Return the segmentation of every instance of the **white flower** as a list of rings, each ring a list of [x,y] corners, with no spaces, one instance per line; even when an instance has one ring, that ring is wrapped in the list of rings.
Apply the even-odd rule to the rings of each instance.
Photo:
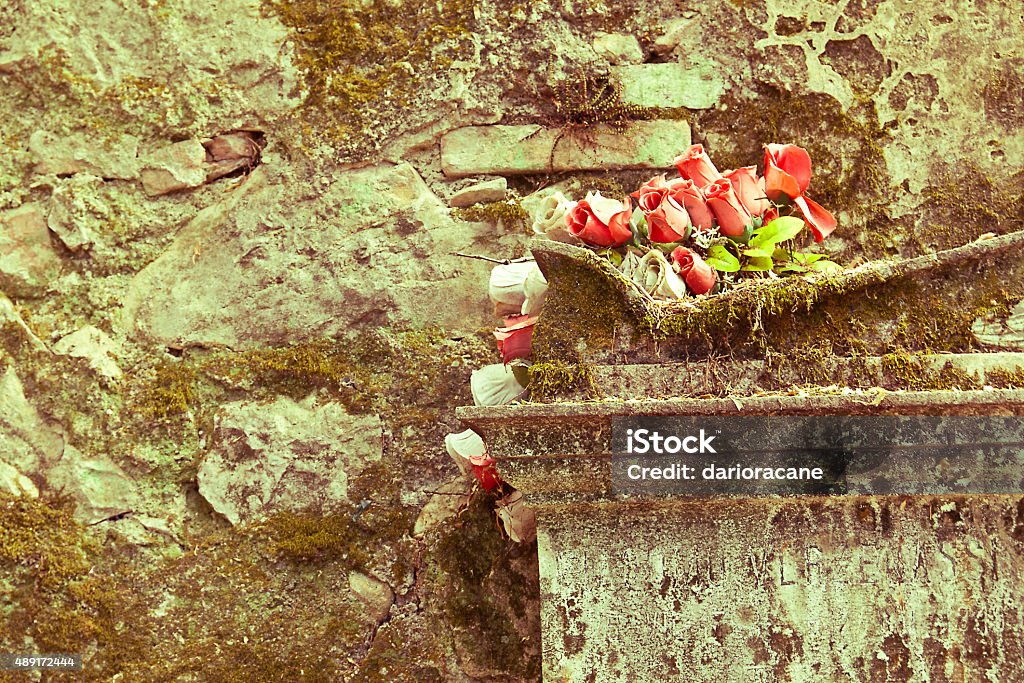
[[[500,363],[485,366],[473,372],[471,376],[471,389],[475,405],[480,406],[498,406],[507,404],[517,399],[525,392],[525,388],[516,379],[511,367]]]
[[[565,221],[565,217],[575,206],[577,202],[568,200],[560,191],[555,191],[539,200],[533,214],[534,218],[532,229],[535,234],[552,237],[550,233],[567,233]]]
[[[525,280],[536,267],[535,261],[524,261],[498,265],[492,270],[489,285],[489,296],[493,302],[521,307],[526,299],[526,293],[524,289]]]
[[[497,514],[498,518],[507,534],[513,542],[532,542],[536,537],[536,515],[534,510],[526,505],[523,500],[523,495],[521,491],[515,491],[499,500]]]
[[[666,299],[680,299],[686,297],[687,290],[685,283],[672,268],[661,251],[653,248],[641,258],[632,277],[633,281],[654,297]]]
[[[481,464],[486,457],[486,447],[481,437],[470,428],[462,432],[448,434],[445,438],[445,445],[448,453],[464,473],[468,472],[471,464]]]
[[[524,302],[521,310],[522,314],[534,316],[539,314],[542,305],[545,299],[548,288],[548,284],[543,274],[535,262],[533,264],[534,268],[530,270],[525,279],[523,285],[525,296]]]

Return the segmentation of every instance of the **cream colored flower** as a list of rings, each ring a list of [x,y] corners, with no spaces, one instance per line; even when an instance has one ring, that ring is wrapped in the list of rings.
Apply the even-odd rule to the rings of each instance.
[[[459,467],[463,473],[469,472],[471,463],[480,464],[486,456],[486,447],[481,437],[470,428],[462,432],[448,434],[445,438],[446,450]]]
[[[632,276],[632,280],[654,297],[665,299],[678,299],[686,297],[687,291],[685,283],[674,271],[662,252],[656,249],[652,249],[641,258]]]
[[[475,405],[480,406],[498,406],[507,404],[517,399],[525,392],[525,388],[516,379],[511,367],[500,363],[485,366],[473,372],[471,376],[471,389]]]
[[[524,284],[526,279],[537,266],[534,261],[523,261],[497,265],[492,271],[489,284],[489,296],[494,303],[521,307],[526,299]]]

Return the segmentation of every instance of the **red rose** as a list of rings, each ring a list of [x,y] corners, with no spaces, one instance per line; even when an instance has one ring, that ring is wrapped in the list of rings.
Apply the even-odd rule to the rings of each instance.
[[[673,199],[686,210],[693,226],[699,231],[708,230],[713,226],[713,215],[708,206],[704,194],[691,180],[683,178],[672,179],[667,184],[669,195]]]
[[[494,329],[494,335],[497,341],[498,350],[503,355],[503,361],[506,365],[516,359],[527,358],[531,355],[532,335],[534,326],[538,318],[525,315],[512,316],[505,319],[505,327]]]
[[[646,219],[650,241],[658,243],[670,243],[684,239],[690,226],[690,218],[683,206],[670,196],[669,189],[665,182],[665,175],[660,175],[647,182],[636,192],[631,195],[638,200],[638,204]]]
[[[765,148],[765,189],[767,196],[771,199],[776,200],[785,195],[792,198],[802,195],[807,189],[811,175],[811,163],[808,153],[803,149],[794,145],[767,144]]]
[[[604,247],[617,247],[628,241],[632,236],[629,222],[631,211],[628,204],[604,197],[597,193],[589,193],[585,199],[579,202],[566,215],[565,219],[568,230],[572,235],[593,246]]]
[[[816,242],[821,242],[837,227],[837,222],[833,215],[817,203],[804,196],[798,196],[793,200],[803,215],[805,221],[812,231]]]
[[[671,254],[672,260],[690,291],[698,295],[707,293],[713,289],[717,281],[717,272],[695,252],[685,247],[677,247]]]
[[[821,242],[836,228],[837,222],[834,216],[824,208],[804,195],[809,184],[811,173],[811,162],[806,150],[794,145],[769,144],[765,146],[765,191],[768,196],[775,199],[785,195],[792,199],[801,212],[805,221],[812,231],[816,242]]]
[[[713,183],[706,191],[707,203],[717,219],[721,233],[726,236],[735,237],[743,235],[746,227],[752,223],[751,215],[736,196],[730,180],[722,178]]]
[[[694,144],[687,152],[676,158],[674,162],[682,177],[691,180],[700,188],[704,188],[720,178],[720,174],[706,153],[702,145]]]
[[[752,216],[760,216],[770,208],[770,203],[766,197],[764,178],[758,178],[755,165],[724,172],[723,176],[731,181],[733,189],[740,201]]]

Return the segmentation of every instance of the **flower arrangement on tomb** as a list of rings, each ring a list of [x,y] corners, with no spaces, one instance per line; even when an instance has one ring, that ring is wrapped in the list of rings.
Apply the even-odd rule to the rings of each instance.
[[[669,300],[722,293],[743,277],[776,277],[793,273],[828,272],[842,269],[824,254],[797,251],[797,239],[807,228],[816,243],[825,240],[837,226],[834,216],[806,195],[811,176],[811,159],[805,150],[794,145],[766,144],[762,174],[753,166],[720,172],[699,143],[674,159],[680,177],[655,176],[622,201],[593,192],[574,202],[558,191],[545,195],[535,209],[533,232],[551,239],[584,244],[610,260],[637,287],[655,299]],[[547,291],[547,281],[533,259],[518,259],[499,263],[490,273],[489,295],[502,322],[493,332],[501,362],[485,366],[471,373],[471,389],[476,406],[500,406],[518,400],[526,393],[533,332]],[[501,479],[481,437],[470,429],[446,436],[446,449],[464,472],[471,472],[481,487],[497,496],[497,517],[513,541],[531,541],[535,536],[535,517],[522,501],[522,494]]]
[[[582,243],[608,258],[625,276],[654,298],[669,300],[722,292],[744,277],[772,277],[794,273],[827,272],[841,269],[824,254],[798,251],[797,238],[808,229],[815,242],[822,242],[838,224],[832,214],[807,196],[811,175],[811,159],[805,150],[795,145],[766,144],[762,173],[754,165],[720,172],[699,143],[674,160],[680,177],[668,178],[663,174],[650,179],[628,197],[619,200],[593,192],[575,202],[556,191],[544,199],[534,223],[534,231],[555,240]]]

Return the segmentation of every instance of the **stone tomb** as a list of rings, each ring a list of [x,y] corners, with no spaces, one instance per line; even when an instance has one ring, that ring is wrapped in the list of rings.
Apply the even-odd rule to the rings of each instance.
[[[1015,389],[980,391],[912,391],[880,394],[872,401],[861,395],[758,396],[741,399],[612,400],[460,409],[460,419],[483,435],[503,477],[519,489],[537,511],[544,682],[706,681],[748,683],[775,681],[1024,681],[1024,499],[1016,495],[957,495],[623,499],[611,489],[611,419],[618,415],[784,415],[788,414],[981,415],[1024,415],[1024,391]]]

